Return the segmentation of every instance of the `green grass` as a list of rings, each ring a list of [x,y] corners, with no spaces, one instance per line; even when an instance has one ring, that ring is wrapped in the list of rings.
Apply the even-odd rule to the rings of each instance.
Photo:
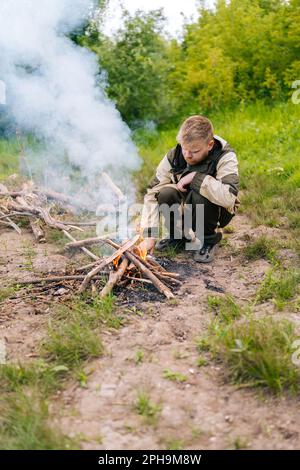
[[[139,392],[136,400],[133,406],[134,410],[141,416],[142,416],[144,420],[147,424],[156,425],[157,421],[162,408],[161,405],[156,404],[152,402],[150,398],[148,393],[144,392]]]
[[[208,365],[208,363],[205,357],[201,356],[199,356],[198,360],[197,358],[197,362],[196,364],[198,368],[203,367]]]
[[[251,387],[260,386],[265,387],[276,393],[281,393],[285,390],[295,393],[300,391],[300,370],[292,363],[293,345],[296,335],[294,325],[285,319],[275,320],[267,316],[259,318],[245,318],[225,325],[216,320],[211,324],[209,337],[210,351],[215,358],[219,360],[226,366],[226,370],[231,381]]]
[[[166,379],[177,382],[182,383],[187,381],[187,376],[184,375],[179,372],[175,372],[169,369],[165,369],[163,372],[163,377]]]
[[[0,397],[0,448],[3,450],[53,450],[60,449],[67,450],[75,447],[75,442],[73,442],[51,427],[48,407],[45,400],[41,400],[39,395],[32,394],[29,396],[21,392],[16,395],[10,396],[4,400]]]
[[[48,336],[41,348],[42,356],[48,360],[57,364],[66,366],[70,369],[77,369],[88,359],[99,357],[103,354],[103,346],[101,342],[99,329],[104,325],[111,328],[117,328],[121,326],[122,320],[113,313],[113,298],[109,296],[104,300],[96,298],[92,299],[89,304],[82,300],[73,301],[73,304],[58,309],[49,321]]]
[[[144,357],[145,355],[143,350],[138,350],[137,352],[136,350],[135,357],[135,362],[137,365],[142,363],[144,361]]]
[[[65,245],[68,241],[66,237],[62,231],[60,230],[51,228],[46,230],[46,237],[47,243],[54,244],[58,247],[64,247]]]
[[[227,323],[229,323],[234,320],[239,318],[246,313],[242,307],[238,305],[233,297],[229,295],[224,296],[208,296],[207,300],[209,309],[217,316],[220,321]]]
[[[72,377],[83,387],[87,386],[88,377],[83,368],[86,361],[94,357],[100,357],[103,353],[103,347],[100,336],[102,328],[118,328],[122,323],[122,319],[117,316],[114,311],[114,299],[109,296],[103,300],[98,298],[75,299],[71,304],[59,308],[52,314],[47,336],[43,341],[40,347],[42,358],[26,364],[6,364],[0,366],[0,449],[26,449],[30,450],[41,449],[66,449],[75,447],[75,443],[66,438],[58,431],[54,431],[50,425],[50,418],[47,402],[48,398],[55,392],[62,389],[68,377]]]
[[[277,268],[279,269],[272,268],[266,275],[258,290],[256,298],[256,302],[264,302],[272,299],[279,310],[283,310],[287,302],[293,300],[296,295],[299,294],[300,272],[298,269],[285,269]]]
[[[203,352],[210,353],[210,358],[223,365],[225,374],[229,381],[241,387],[262,387],[277,394],[287,391],[293,394],[300,392],[300,369],[293,362],[292,358],[294,347],[294,341],[298,338],[295,326],[292,322],[283,318],[276,319],[266,315],[256,317],[252,311],[255,301],[242,307],[230,296],[208,296],[208,310],[214,315],[208,327],[207,334],[196,339],[196,346],[199,353],[199,366],[206,365],[206,357],[203,356]]]
[[[274,246],[276,242],[264,236],[260,236],[257,239],[249,241],[245,247],[243,248],[242,253],[248,260],[252,261],[260,259],[265,259],[273,263],[279,262],[278,261],[276,250]]]
[[[19,149],[17,141],[15,139],[11,140],[0,139],[0,180],[4,179],[11,174],[18,172],[18,161]]]
[[[11,297],[21,289],[22,289],[22,286],[20,285],[17,285],[13,286],[0,288],[0,302],[1,302]]]
[[[173,440],[168,440],[165,444],[166,447],[164,448],[167,450],[175,451],[178,450],[184,450],[184,443],[182,440],[178,439],[171,439]]]

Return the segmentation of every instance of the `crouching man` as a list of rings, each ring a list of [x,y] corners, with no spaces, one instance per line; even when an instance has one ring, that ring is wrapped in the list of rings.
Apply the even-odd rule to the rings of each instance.
[[[194,259],[198,262],[207,263],[213,260],[216,246],[221,241],[222,235],[216,228],[225,227],[234,216],[239,202],[237,197],[239,187],[238,164],[236,154],[225,140],[214,134],[213,124],[204,116],[197,115],[188,118],[182,125],[177,136],[177,146],[169,150],[158,166],[154,178],[149,185],[144,200],[144,205],[141,222],[141,227],[144,240],[140,247],[151,253],[155,246],[159,232],[160,213],[164,216],[165,223],[168,230],[168,237],[159,241],[156,247],[159,252],[171,247],[177,250],[184,249],[189,239],[190,228],[194,233],[197,229],[197,217],[199,213],[196,206],[201,204],[204,211],[203,231],[204,235],[204,241],[201,248],[194,252]],[[189,207],[192,213],[189,219],[191,227],[186,227],[185,215],[185,207]]]

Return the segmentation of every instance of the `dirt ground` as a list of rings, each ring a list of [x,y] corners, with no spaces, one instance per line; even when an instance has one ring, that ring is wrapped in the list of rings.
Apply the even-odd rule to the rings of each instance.
[[[255,390],[239,389],[226,381],[223,369],[208,357],[207,366],[197,367],[196,338],[204,334],[211,317],[207,309],[207,296],[219,293],[230,293],[242,303],[254,294],[269,266],[266,260],[248,262],[232,252],[246,244],[247,235],[256,236],[263,234],[276,238],[282,235],[279,230],[262,227],[252,228],[245,216],[239,215],[233,220],[234,233],[227,235],[230,245],[221,247],[212,265],[199,265],[187,254],[178,256],[175,263],[185,282],[176,295],[176,301],[143,301],[143,296],[126,299],[120,295],[118,309],[125,319],[125,325],[118,331],[106,331],[101,335],[106,350],[103,358],[87,363],[88,382],[85,389],[74,383],[69,383],[65,390],[56,396],[51,406],[54,424],[69,436],[80,436],[82,449],[225,449],[236,448],[265,449],[297,449],[300,445],[300,398],[276,397]],[[0,339],[5,341],[8,361],[14,362],[35,356],[54,303],[65,301],[69,294],[58,289],[48,297],[44,295],[33,300],[31,295],[18,294],[0,303]],[[22,237],[10,230],[0,229],[0,272],[2,288],[13,280],[30,279],[33,274],[64,273],[72,260],[53,244],[37,245],[26,229]],[[147,393],[152,402],[162,407],[155,424],[147,424],[132,406],[140,392]],[[184,383],[168,380],[162,376],[165,369],[183,374],[188,378]],[[258,307],[265,313],[275,315],[272,304],[267,303]],[[291,311],[290,318],[299,323],[299,315]],[[136,361],[138,351],[143,351],[143,360]]]

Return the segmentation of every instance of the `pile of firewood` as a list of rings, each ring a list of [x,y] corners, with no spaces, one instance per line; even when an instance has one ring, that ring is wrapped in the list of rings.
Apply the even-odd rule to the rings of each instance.
[[[4,185],[0,184],[0,225],[8,226],[15,230],[21,235],[21,230],[17,223],[18,218],[28,218],[35,239],[40,243],[46,242],[44,230],[45,225],[62,231],[70,241],[65,246],[67,250],[79,249],[92,259],[92,263],[77,268],[77,274],[69,276],[58,276],[33,279],[23,284],[33,284],[69,281],[81,281],[78,293],[82,293],[90,286],[103,297],[110,293],[116,285],[125,285],[129,283],[142,283],[151,284],[168,299],[174,298],[171,287],[180,285],[179,274],[167,272],[153,257],[141,252],[138,245],[141,240],[139,234],[124,242],[121,246],[107,236],[91,238],[77,241],[69,232],[73,230],[84,232],[84,225],[91,226],[97,222],[71,222],[61,221],[51,215],[51,207],[48,200],[57,200],[69,207],[72,201],[68,196],[53,192],[34,188],[31,184],[25,185],[21,191],[9,191]],[[96,255],[87,248],[92,245],[104,245],[110,246],[114,250],[111,255],[102,258]],[[123,195],[115,185],[114,192],[119,192],[118,197]],[[107,175],[106,180],[108,184],[114,185]]]
[[[182,285],[178,279],[179,274],[166,271],[153,257],[149,256],[145,253],[141,253],[137,244],[140,240],[140,235],[136,235],[132,240],[128,240],[121,246],[107,238],[99,237],[76,241],[66,244],[66,249],[75,249],[80,248],[92,254],[86,247],[98,243],[104,243],[115,249],[114,253],[109,256],[82,267],[78,268],[77,272],[86,272],[84,278],[79,290],[80,294],[84,291],[92,280],[108,265],[114,268],[110,270],[108,281],[100,293],[102,297],[110,293],[115,285],[123,281],[132,281],[149,283],[156,287],[159,292],[169,299],[173,298],[174,296],[168,285]]]

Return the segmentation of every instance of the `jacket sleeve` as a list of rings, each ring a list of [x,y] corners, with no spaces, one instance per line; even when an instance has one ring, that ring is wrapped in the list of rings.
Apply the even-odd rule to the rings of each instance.
[[[164,186],[168,185],[172,185],[171,170],[171,166],[168,159],[168,153],[165,156],[157,167],[155,176],[150,183],[146,194],[144,198],[144,203],[142,213],[140,228],[142,233],[144,237],[150,237],[157,238],[159,230],[159,216],[158,203],[156,197],[158,193]]]
[[[239,184],[238,161],[235,152],[229,152],[221,158],[217,166],[217,171],[215,177],[198,172],[196,174],[192,182],[190,187],[215,204],[223,207],[231,213],[235,214],[235,208],[239,203],[238,198]]]

